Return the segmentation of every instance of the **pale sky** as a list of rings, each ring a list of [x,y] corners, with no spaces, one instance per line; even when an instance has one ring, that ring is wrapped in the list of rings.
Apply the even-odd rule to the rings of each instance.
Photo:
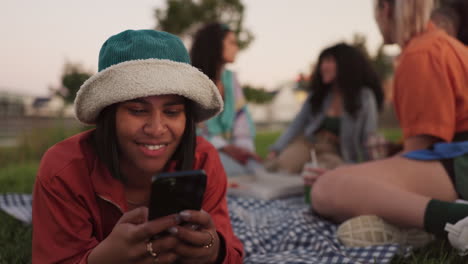
[[[0,91],[12,91],[23,94],[48,95],[48,86],[59,86],[62,69],[65,61],[78,62],[94,73],[97,69],[97,60],[100,47],[108,37],[127,29],[141,29],[154,28],[156,21],[153,15],[155,8],[164,6],[165,0],[81,0],[77,1],[61,0],[1,0],[0,7]],[[354,33],[361,33],[367,36],[368,46],[373,53],[382,41],[373,17],[373,0],[243,0],[246,9],[244,25],[255,34],[255,40],[248,49],[239,54],[236,62],[228,67],[237,71],[241,83],[273,89],[282,82],[294,79],[301,72],[309,74],[310,67],[322,49],[339,41],[350,41]]]

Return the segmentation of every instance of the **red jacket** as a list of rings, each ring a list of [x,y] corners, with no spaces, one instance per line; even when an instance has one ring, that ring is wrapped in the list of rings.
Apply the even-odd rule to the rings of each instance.
[[[45,154],[41,162],[33,193],[33,226],[32,255],[33,263],[87,263],[87,257],[93,248],[108,236],[119,219],[128,209],[123,184],[111,176],[110,172],[97,157],[90,143],[91,130],[74,136],[51,147]],[[242,263],[243,250],[241,242],[237,239],[233,233],[228,213],[226,198],[226,192],[227,180],[217,152],[212,145],[202,138],[198,136],[194,169],[204,169],[207,175],[207,184],[202,208],[210,214],[216,226],[218,234],[224,239],[226,256],[223,263]]]

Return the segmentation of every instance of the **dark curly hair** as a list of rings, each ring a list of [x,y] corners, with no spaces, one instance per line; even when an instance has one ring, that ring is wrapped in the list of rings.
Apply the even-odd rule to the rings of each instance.
[[[221,69],[224,62],[223,59],[223,41],[230,29],[226,25],[215,22],[207,24],[198,30],[194,38],[190,53],[192,65],[207,75],[214,83],[220,79]]]
[[[311,97],[312,112],[316,113],[320,111],[325,98],[331,91],[332,84],[323,84],[320,67],[324,59],[330,57],[334,58],[336,62],[336,82],[342,94],[345,110],[354,117],[360,108],[360,91],[365,87],[369,88],[374,93],[377,104],[378,110],[382,110],[384,97],[380,79],[367,58],[360,50],[344,43],[340,43],[322,51],[318,58],[318,62],[312,74],[312,80],[309,86],[309,90],[313,93]]]

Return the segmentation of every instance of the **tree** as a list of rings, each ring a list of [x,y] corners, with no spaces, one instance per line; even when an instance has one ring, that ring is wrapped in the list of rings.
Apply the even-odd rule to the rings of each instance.
[[[267,91],[263,88],[256,88],[250,85],[246,85],[242,86],[245,97],[248,102],[259,104],[265,104],[271,102],[275,96],[277,92],[271,92]]]
[[[63,97],[66,103],[73,103],[77,92],[81,86],[88,78],[92,76],[92,73],[84,70],[81,65],[76,63],[66,62],[64,66],[63,72],[61,77],[61,81],[62,87],[57,94]]]
[[[202,24],[210,22],[218,22],[227,24],[237,36],[240,49],[245,49],[252,42],[254,37],[250,30],[243,27],[244,7],[240,0],[166,0],[167,8],[157,8],[155,11],[155,17],[157,21],[156,29],[166,31],[178,35],[182,38],[191,37]]]
[[[367,46],[367,40],[364,34],[356,33],[353,35],[353,39],[351,45],[362,51],[365,55],[371,62],[375,70],[381,79],[384,80],[391,76],[393,72],[393,65],[391,56],[387,55],[384,51],[384,45],[380,45],[375,56],[371,56],[368,51]]]
[[[393,73],[394,68],[393,65],[393,60],[389,55],[385,54],[384,50],[384,46],[383,44],[378,47],[377,53],[371,60],[372,63],[381,80],[385,80],[389,78]]]
[[[352,42],[351,43],[352,46],[360,50],[366,57],[370,59],[370,56],[367,47],[367,40],[366,36],[360,33],[354,33]]]

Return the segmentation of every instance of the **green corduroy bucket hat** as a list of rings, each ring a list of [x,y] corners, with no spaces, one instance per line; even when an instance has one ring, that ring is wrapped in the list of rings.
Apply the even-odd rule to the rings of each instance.
[[[95,124],[97,118],[102,109],[112,104],[137,98],[157,95],[176,94],[194,101],[195,121],[199,122],[209,119],[223,110],[223,100],[215,84],[204,74],[196,68],[190,65],[190,58],[186,49],[182,42],[177,36],[164,32],[152,30],[127,30],[111,37],[102,45],[99,55],[99,71],[85,82],[80,88],[75,99],[75,112],[77,119],[86,124]]]

